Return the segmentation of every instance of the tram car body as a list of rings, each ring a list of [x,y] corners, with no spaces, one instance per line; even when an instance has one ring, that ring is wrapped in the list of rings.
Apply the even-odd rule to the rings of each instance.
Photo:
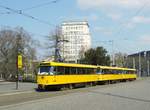
[[[40,89],[44,89],[54,87],[67,87],[72,88],[74,85],[79,84],[84,84],[95,85],[98,83],[103,82],[124,81],[129,80],[131,81],[136,79],[136,71],[135,69],[125,68],[114,67],[104,66],[100,66],[81,64],[66,63],[54,62],[41,62],[40,64],[39,71],[37,76],[37,80],[38,88]]]

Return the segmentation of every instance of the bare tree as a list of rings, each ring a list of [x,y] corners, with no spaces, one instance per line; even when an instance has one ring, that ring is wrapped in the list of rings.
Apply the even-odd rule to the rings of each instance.
[[[0,30],[0,65],[0,74],[2,74],[3,78],[8,79],[8,78],[16,75],[16,69],[17,71],[16,64],[16,59],[19,51],[23,56],[23,59],[28,59],[26,60],[32,59],[32,60],[36,58],[36,56],[35,47],[33,42],[34,42],[29,34],[22,28],[17,28],[13,29],[9,28],[5,28],[5,29]]]
[[[61,49],[63,48],[59,48],[63,45],[63,41],[64,43],[65,41],[62,36],[62,33],[59,27],[55,27],[57,28],[52,32],[51,32],[49,36],[46,37],[47,43],[46,44],[46,48],[48,51],[48,55],[47,56],[48,60],[60,61],[63,60],[62,55],[62,54],[64,50]]]
[[[126,60],[127,54],[119,52],[117,53],[115,53],[115,62],[116,66],[120,67],[124,67],[126,63]]]
[[[81,46],[81,48],[79,52],[79,60],[80,58],[79,63],[83,63],[82,60],[83,60],[85,56],[84,55],[86,51],[84,46]]]

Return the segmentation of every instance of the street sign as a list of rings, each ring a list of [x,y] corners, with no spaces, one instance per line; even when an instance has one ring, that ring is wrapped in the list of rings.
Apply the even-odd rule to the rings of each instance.
[[[22,55],[18,55],[18,58],[17,63],[18,69],[22,69]]]

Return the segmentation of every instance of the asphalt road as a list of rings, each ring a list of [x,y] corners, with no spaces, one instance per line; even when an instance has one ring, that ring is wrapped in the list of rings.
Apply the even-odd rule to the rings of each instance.
[[[29,83],[19,82],[18,90],[16,90],[16,83],[14,82],[0,82],[0,94],[3,93],[10,92],[23,91],[29,91],[30,89],[30,91],[35,89],[37,86],[35,83]]]
[[[122,83],[110,85],[97,86],[93,87],[76,89],[73,90],[59,91],[38,92],[34,91],[16,92],[12,93],[0,94],[0,110],[28,110],[26,109],[35,110],[150,110],[150,79],[148,78],[146,79],[142,79],[137,81],[131,82]]]

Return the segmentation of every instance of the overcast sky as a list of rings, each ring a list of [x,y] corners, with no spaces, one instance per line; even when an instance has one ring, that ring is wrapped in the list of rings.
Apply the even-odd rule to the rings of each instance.
[[[129,54],[145,50],[150,50],[150,1],[148,0],[58,0],[56,3],[55,0],[0,0],[0,5],[3,6],[18,10],[22,10],[22,12],[37,18],[44,21],[44,23],[18,14],[10,11],[1,7],[0,8],[0,27],[8,26],[12,27],[22,26],[26,30],[31,33],[32,33],[33,37],[44,43],[45,38],[43,37],[53,30],[55,26],[60,25],[63,21],[70,20],[86,20],[89,22],[91,35],[92,39],[92,47],[100,46],[104,46],[111,54],[112,50],[112,44],[108,41],[113,40],[114,42],[114,52],[121,52]]]

